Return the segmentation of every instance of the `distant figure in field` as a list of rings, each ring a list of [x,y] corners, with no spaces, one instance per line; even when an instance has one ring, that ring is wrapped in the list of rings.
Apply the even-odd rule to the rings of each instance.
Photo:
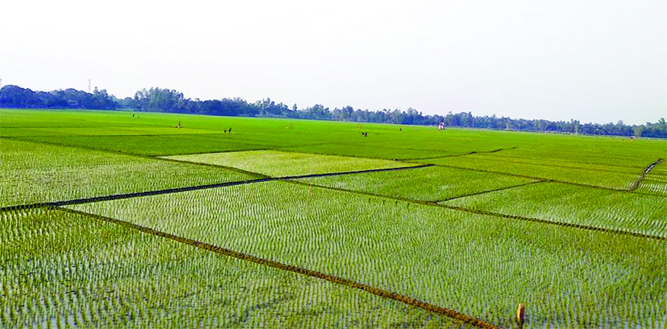
[[[399,131],[402,131],[402,128],[399,128]]]
[[[367,134],[369,133],[365,132],[360,133],[362,134],[362,136],[366,137],[369,135]]]
[[[228,130],[230,134],[232,132],[232,128],[230,128]]]
[[[181,123],[182,122],[178,121],[178,126],[177,124],[176,128],[181,128]]]
[[[227,133],[227,129],[226,130],[225,128],[224,133]]]

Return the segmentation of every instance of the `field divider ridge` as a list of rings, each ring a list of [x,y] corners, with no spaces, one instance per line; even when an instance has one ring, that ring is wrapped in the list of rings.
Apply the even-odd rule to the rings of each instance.
[[[385,195],[367,192],[351,190],[341,188],[312,184],[298,181],[290,180],[289,183],[306,186],[312,186],[325,189],[376,197],[426,206],[435,207],[480,215],[484,215],[498,218],[527,221],[550,225],[602,232],[621,235],[625,235],[662,241],[667,241],[667,237],[653,235],[641,233],[601,227],[572,223],[562,222],[536,218],[505,214],[454,206],[440,204],[432,201],[423,201]]]
[[[306,178],[335,176],[373,172],[392,171],[430,167],[434,165],[426,164],[427,165],[412,166],[389,168],[342,172],[276,177],[271,177],[246,171],[243,172],[262,177],[254,179],[203,185],[182,187],[140,192],[136,192],[77,199],[50,202],[27,204],[2,207],[0,211],[12,211],[29,208],[48,207],[59,207],[64,206],[116,200],[176,193],[233,186],[242,185],[272,181],[286,181],[295,179]]]
[[[380,157],[364,155],[364,156],[357,155],[328,153],[322,152],[312,151],[304,152],[306,151],[294,150],[290,148],[300,147],[302,146],[292,146],[290,147],[278,148],[273,150],[280,152],[289,153],[306,154],[315,155],[320,155],[340,157],[360,159],[365,159],[382,160],[400,162],[404,162],[405,159]],[[367,146],[367,145],[351,143],[323,143],[322,145],[339,145],[352,146]],[[413,150],[428,151],[432,150],[415,149],[411,149]],[[303,145],[306,146],[312,146],[310,145]]]
[[[401,170],[416,169],[430,167],[435,166],[431,164],[424,164],[422,165],[408,166],[388,168],[374,169],[362,170],[356,171],[352,171],[337,173],[331,173],[313,174],[301,175],[289,176],[277,177],[276,180],[287,180],[307,178],[325,177],[334,176],[353,174],[371,173],[378,172],[394,171]]]
[[[480,154],[484,154],[495,153],[508,150],[516,149],[518,147],[513,147],[509,148],[502,148],[494,150],[488,151],[472,151],[467,153],[461,154],[448,155],[438,156],[426,157],[414,158],[402,159],[406,161],[411,161],[426,160],[443,158],[454,157],[460,157],[469,155]]]
[[[58,210],[74,214],[83,215],[138,231],[174,241],[219,254],[262,265],[307,276],[321,279],[332,283],[349,287],[361,290],[386,299],[390,299],[437,314],[445,316],[480,328],[497,329],[500,327],[457,311],[432,304],[423,301],[344,278],[315,271],[300,267],[279,262],[247,254],[218,246],[160,231],[144,226],[118,219],[62,207],[54,207]]]
[[[546,179],[542,179],[540,180],[536,180],[534,181],[521,184],[509,186],[504,187],[490,190],[477,192],[459,196],[449,198],[441,200],[440,200],[431,201],[435,203],[442,202],[443,202],[474,196],[490,193],[500,191],[531,185],[545,182],[549,182],[551,180]]]
[[[498,213],[461,207],[438,204],[436,206],[448,209],[465,212],[477,214],[508,219],[512,219],[547,224],[586,230],[603,232],[607,233],[632,236],[636,237],[663,241],[667,241],[667,237],[653,235],[635,232],[609,228],[599,227],[581,224],[556,221],[552,221],[544,219],[505,214]]]
[[[190,153],[163,155],[165,154],[145,154],[101,148],[97,148],[83,145],[59,143],[45,141],[20,138],[22,136],[0,136],[0,139],[5,139],[36,144],[41,144],[78,149],[101,152],[117,155],[122,155],[154,160],[170,160],[172,159],[161,158],[168,156],[193,155],[215,153],[225,153],[249,151],[274,150],[278,149],[269,145],[260,144],[244,143],[244,144],[252,146],[268,146],[263,148],[253,149],[228,150],[216,151],[211,151]],[[112,136],[127,136],[131,137],[136,136],[183,136],[185,135],[165,134],[158,134],[156,135],[110,135]],[[84,135],[87,137],[98,137],[109,136],[109,135]],[[198,135],[218,135],[216,134],[195,134]],[[52,136],[50,135],[39,135],[45,137]],[[229,169],[237,169],[232,167],[225,167]],[[184,162],[188,163],[188,161],[179,161]]]
[[[646,175],[654,168],[663,161],[665,160],[661,158],[655,162],[646,167],[639,178],[634,182],[633,183],[629,189],[628,187],[628,191],[633,191],[637,189],[641,183],[645,178]]]
[[[274,180],[271,178],[258,178],[258,179],[230,182],[184,187],[149,191],[110,195],[94,197],[52,202],[38,203],[23,205],[11,206],[0,208],[0,211],[10,211],[27,208],[42,207],[57,207],[90,203],[116,200],[157,195],[177,193],[191,191],[215,188],[224,187],[257,183]]]
[[[263,178],[271,178],[270,176],[258,173],[245,170],[239,168],[207,163],[190,161],[186,160],[180,160],[168,158],[162,156],[150,157],[155,160],[171,162],[176,163],[182,163],[186,164],[202,166],[229,170],[240,173],[258,177]],[[218,152],[213,152],[216,153]]]
[[[595,168],[591,168],[572,166],[561,165],[555,164],[535,163],[520,161],[516,161],[503,159],[499,156],[491,156],[497,158],[490,161],[500,161],[509,163],[524,164],[534,166],[538,166],[555,168],[570,169],[575,169],[591,171],[600,172],[612,173],[623,174],[632,174],[632,173],[620,171],[603,169]],[[623,167],[626,168],[635,169],[628,167]]]
[[[644,169],[644,166],[630,165],[624,165],[604,163],[586,162],[582,162],[578,160],[566,159],[559,159],[558,162],[563,163],[574,165],[598,165],[608,167],[620,168],[627,169]],[[522,160],[522,163],[527,160],[535,160],[535,157],[527,156],[514,155],[510,156],[501,154],[492,155],[494,158],[503,159],[503,161],[507,161],[504,159]],[[625,158],[623,157],[614,157],[617,158]]]

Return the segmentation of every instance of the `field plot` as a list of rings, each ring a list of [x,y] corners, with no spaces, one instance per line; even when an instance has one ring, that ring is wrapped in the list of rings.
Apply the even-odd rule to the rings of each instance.
[[[37,210],[17,213],[8,211],[0,214],[4,229],[0,231],[0,271],[2,294],[0,301],[0,327],[204,327],[312,327],[346,326],[387,327],[404,325],[460,328],[464,326],[449,319],[354,289],[224,256],[80,215],[56,210]]]
[[[536,160],[542,160],[580,164],[596,165],[620,167],[628,167],[642,169],[659,158],[667,157],[667,150],[665,141],[647,139],[633,140],[626,138],[579,136],[562,136],[536,135],[535,138],[525,138],[517,148],[498,153],[493,155],[516,159],[526,158]]]
[[[211,152],[235,151],[272,148],[272,145],[246,143],[223,137],[218,137],[219,133],[213,136],[198,134],[186,134],[182,135],[155,135],[151,136],[139,135],[81,136],[41,136],[21,137],[21,140],[70,146],[149,156]]]
[[[510,215],[541,219],[556,222],[569,223],[644,234],[667,238],[667,197],[641,195],[629,192],[614,191],[582,187],[556,183],[540,183],[494,192],[471,196],[445,202],[443,204]]]
[[[467,170],[442,167],[428,167],[416,169],[387,172],[377,172],[338,176],[319,177],[299,179],[299,181],[316,185],[364,192],[414,200],[425,201],[440,201],[461,196],[510,187],[535,182],[536,180],[498,174],[484,173]]]
[[[8,128],[45,128],[68,127],[79,127],[83,128],[96,127],[131,126],[137,127],[142,126],[151,126],[156,125],[154,121],[150,122],[143,120],[137,120],[133,113],[108,111],[44,110],[4,109],[0,109],[2,118],[0,125],[3,129]],[[0,136],[5,136],[1,130]]]
[[[510,318],[518,303],[528,304],[526,328],[559,327],[598,327],[602,326],[659,327],[667,324],[667,271],[667,243],[630,236],[472,214],[440,208],[299,185],[287,182],[267,182],[249,185],[72,206],[74,209],[119,219],[249,254],[346,278],[450,308],[504,327],[513,327]]]
[[[90,150],[3,139],[0,144],[0,206],[4,207],[9,206],[103,196],[122,193],[127,193],[237,181],[252,179],[257,177],[219,168],[204,167],[182,163],[177,163]]]
[[[475,155],[475,158],[480,159],[485,159],[491,161],[500,161],[504,163],[533,165],[559,168],[563,170],[578,169],[606,172],[636,175],[644,170],[648,162],[642,164],[638,166],[623,166],[604,164],[593,164],[569,161],[567,160],[551,158],[536,158],[509,156],[510,151],[505,152],[501,152],[490,154],[481,154]]]
[[[505,147],[510,148],[517,141],[499,138],[503,135],[496,135],[492,132],[481,132],[482,135],[490,133],[493,137],[484,138],[482,142],[475,136],[478,132],[469,132],[463,133],[459,130],[454,129],[446,131],[420,131],[424,128],[416,129],[411,127],[405,129],[409,131],[388,131],[384,129],[375,130],[372,126],[365,130],[370,134],[368,138],[351,138],[350,134],[333,137],[334,142],[322,145],[310,145],[285,148],[285,150],[309,153],[367,157],[372,158],[405,160],[433,158],[468,154],[472,152],[489,152],[501,150]]]
[[[563,168],[546,165],[520,163],[503,161],[502,159],[479,155],[469,155],[467,156],[435,159],[431,160],[424,160],[424,162],[453,167],[458,168],[467,168],[477,170],[517,175],[542,179],[548,179],[566,182],[616,189],[628,189],[640,176],[642,169],[638,169],[636,174],[630,174],[589,169]]]
[[[368,170],[415,166],[413,164],[384,160],[347,157],[273,151],[248,151],[246,152],[230,152],[175,156],[163,157],[167,159],[238,168],[248,171],[271,176],[290,176]]]
[[[144,135],[148,136],[163,135],[178,135],[201,134],[222,134],[222,132],[209,130],[184,128],[176,129],[173,127],[135,127],[130,126],[126,127],[92,127],[40,128],[3,128],[2,137],[41,136],[64,136],[68,135],[81,136],[110,136],[133,135]]]

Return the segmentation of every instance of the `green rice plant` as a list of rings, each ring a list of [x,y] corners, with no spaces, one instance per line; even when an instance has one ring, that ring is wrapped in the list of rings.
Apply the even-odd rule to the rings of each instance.
[[[212,153],[163,157],[167,159],[215,165],[221,166],[232,167],[276,177],[340,172],[413,166],[415,165],[386,160],[322,155],[289,152],[271,151],[247,151],[242,152]]]
[[[446,205],[510,215],[533,218],[562,223],[576,224],[588,226],[650,235],[667,238],[667,197],[640,195],[635,193],[615,191],[556,183],[544,183],[524,186],[457,199],[441,203]]]
[[[299,179],[298,181],[316,185],[363,192],[422,201],[439,201],[482,192],[535,182],[536,180],[499,174],[485,173],[467,170],[442,167],[427,167],[398,171],[365,173],[348,175],[319,177]]]
[[[0,207],[34,203],[58,201],[99,196],[219,183],[252,179],[254,176],[220,168],[204,167],[190,164],[169,162],[160,160],[107,153],[105,152],[11,140],[0,139]]]
[[[626,323],[631,327],[649,323],[666,324],[667,286],[667,246],[665,242],[626,235],[474,214],[431,206],[280,182],[266,182],[256,184],[80,205],[71,208],[118,219],[248,254],[345,278],[449,308],[507,328],[512,326],[512,317],[519,302],[526,305],[526,328],[541,328],[548,324],[557,327],[596,327]]]
[[[313,278],[215,254],[204,250],[88,217],[56,210],[36,209],[31,211],[1,212],[0,248],[0,327],[128,327],[301,327],[305,328],[341,326],[388,327],[406,325],[424,327],[462,328],[467,326],[447,318],[360,291]]]

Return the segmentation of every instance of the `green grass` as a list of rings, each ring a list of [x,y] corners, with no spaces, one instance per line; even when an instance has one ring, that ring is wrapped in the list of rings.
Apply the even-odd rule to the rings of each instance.
[[[211,184],[252,179],[257,177],[220,168],[204,167],[189,164],[115,154],[99,151],[2,139],[0,139],[0,206],[6,206],[76,199],[124,193],[139,192],[171,188]]]
[[[145,327],[218,327],[241,328],[272,327],[301,327],[305,328],[339,326],[387,327],[407,325],[418,327],[464,327],[449,319],[354,289],[335,285],[325,281],[235,259],[122,227],[85,216],[54,210],[1,213],[0,248],[0,327]]]
[[[299,181],[316,185],[363,192],[421,201],[439,201],[471,194],[529,183],[536,180],[498,174],[483,173],[468,170],[439,167],[429,167],[397,171],[368,173],[339,176],[320,177],[300,179]]]
[[[643,170],[638,168],[636,174],[613,172],[609,172],[590,169],[561,168],[548,165],[533,164],[504,161],[500,158],[496,158],[480,155],[467,155],[469,156],[442,158],[423,161],[433,164],[458,168],[465,168],[498,173],[511,174],[541,179],[548,179],[579,184],[589,185],[615,189],[626,189],[630,187],[634,181],[638,179]]]
[[[528,305],[529,324],[525,328],[540,328],[548,324],[563,327],[627,323],[633,326],[667,320],[663,311],[667,305],[667,243],[647,239],[524,221],[508,220],[439,208],[305,186],[284,182],[268,182],[225,188],[73,206],[79,210],[113,217],[181,236],[202,241],[249,254],[346,278],[417,298],[507,327],[511,326],[510,317],[519,302]]]
[[[579,224],[589,226],[667,237],[667,197],[655,197],[631,193],[589,188],[556,183],[539,183],[500,191],[467,197],[445,202],[443,204],[504,214],[535,218],[556,222]]]
[[[273,176],[289,176],[354,171],[412,166],[412,164],[376,159],[370,159],[336,156],[318,155],[302,153],[271,151],[249,151],[245,152],[233,152],[187,155],[164,157],[168,159],[238,168],[248,171]]]

